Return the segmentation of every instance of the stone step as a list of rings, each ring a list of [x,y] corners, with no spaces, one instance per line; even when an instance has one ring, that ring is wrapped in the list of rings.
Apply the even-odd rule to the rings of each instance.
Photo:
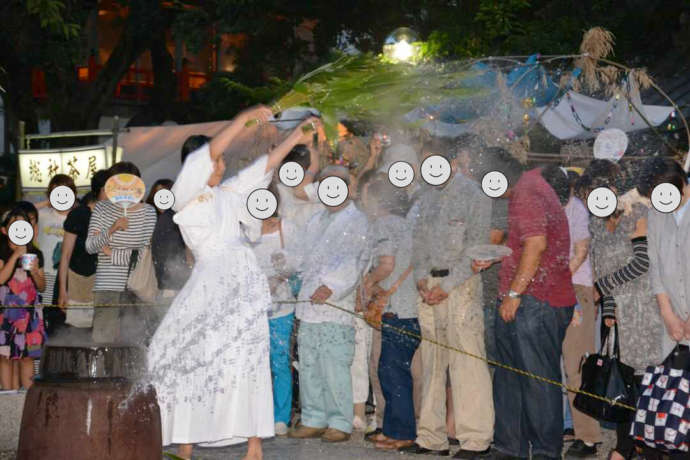
[[[19,391],[0,391],[0,420],[0,452],[17,450],[22,415],[26,393],[26,391],[21,390]]]

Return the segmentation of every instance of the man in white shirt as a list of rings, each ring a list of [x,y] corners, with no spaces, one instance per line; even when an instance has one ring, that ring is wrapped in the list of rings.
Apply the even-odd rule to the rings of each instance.
[[[304,301],[296,305],[296,316],[301,321],[298,336],[298,346],[300,361],[300,398],[302,410],[300,426],[289,434],[294,438],[313,438],[320,437],[327,442],[338,442],[348,440],[352,431],[353,411],[353,396],[350,370],[355,350],[355,331],[351,315],[323,303],[327,301],[354,312],[356,287],[365,268],[367,248],[367,218],[349,198],[339,206],[331,207],[314,215],[307,225],[299,247],[287,250],[290,265],[300,267],[302,284],[298,299]],[[348,170],[341,167],[329,167],[322,172],[322,176],[336,176],[342,178],[349,186],[350,178]]]

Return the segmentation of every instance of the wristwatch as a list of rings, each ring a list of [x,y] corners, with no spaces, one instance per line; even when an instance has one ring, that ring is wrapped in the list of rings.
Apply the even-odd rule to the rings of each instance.
[[[516,299],[521,299],[521,294],[517,293],[516,291],[510,290],[507,295],[509,298]]]

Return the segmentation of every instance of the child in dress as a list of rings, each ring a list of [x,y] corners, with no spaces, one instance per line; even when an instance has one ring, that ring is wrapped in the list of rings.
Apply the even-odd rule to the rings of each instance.
[[[41,349],[46,337],[41,309],[34,307],[40,303],[39,292],[45,288],[42,253],[31,243],[24,246],[18,246],[12,243],[7,235],[10,225],[19,220],[30,222],[29,216],[21,209],[14,209],[8,215],[2,225],[0,239],[0,383],[5,390],[23,388],[31,387],[34,371],[33,360],[40,357]],[[37,256],[26,271],[22,266],[22,255],[29,253]]]

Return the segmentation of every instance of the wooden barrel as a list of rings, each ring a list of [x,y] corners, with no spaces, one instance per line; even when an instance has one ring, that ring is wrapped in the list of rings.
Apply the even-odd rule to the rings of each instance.
[[[47,345],[41,365],[41,374],[27,393],[24,408],[17,456],[17,460],[49,459],[82,460],[100,459],[109,460],[160,460],[162,455],[160,413],[154,389],[149,386],[133,391],[135,370],[142,368],[144,354],[139,350],[133,350],[129,347],[70,347],[59,347],[54,351]]]

